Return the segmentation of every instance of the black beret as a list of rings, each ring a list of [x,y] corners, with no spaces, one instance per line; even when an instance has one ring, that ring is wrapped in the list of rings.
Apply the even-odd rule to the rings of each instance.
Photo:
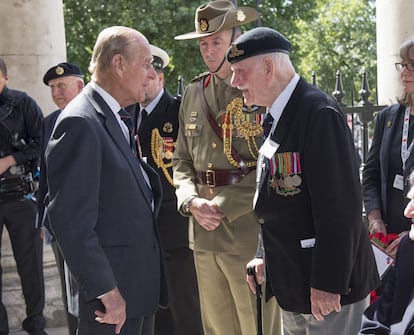
[[[291,45],[288,39],[276,30],[265,27],[257,27],[246,32],[237,38],[231,45],[227,52],[227,59],[231,64],[253,56],[276,52],[289,54]]]
[[[83,78],[83,75],[81,71],[80,67],[74,64],[63,62],[65,63],[60,63],[55,66],[51,67],[45,74],[43,78],[43,80],[44,84],[48,86],[50,80],[62,77],[69,76],[74,76]]]

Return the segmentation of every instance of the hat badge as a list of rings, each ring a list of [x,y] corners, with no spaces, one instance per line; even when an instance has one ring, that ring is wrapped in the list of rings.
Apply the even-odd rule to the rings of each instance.
[[[57,75],[61,75],[65,72],[64,71],[63,67],[59,66],[57,66],[55,72]]]
[[[232,58],[234,58],[242,55],[246,52],[243,50],[239,50],[237,46],[233,44],[232,44],[230,48],[229,57]]]
[[[208,30],[209,26],[208,20],[206,19],[200,19],[200,29],[202,32],[206,32]]]
[[[236,18],[238,22],[242,22],[246,20],[246,16],[244,12],[240,9],[237,11]]]

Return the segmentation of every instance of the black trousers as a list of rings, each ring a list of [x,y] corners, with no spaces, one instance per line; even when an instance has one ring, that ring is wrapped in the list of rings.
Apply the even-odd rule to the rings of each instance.
[[[26,311],[27,317],[23,322],[23,329],[28,332],[31,333],[44,329],[45,325],[45,319],[43,315],[43,311],[45,300],[43,269],[43,242],[40,236],[39,230],[35,228],[36,212],[37,214],[36,206],[33,200],[22,200],[24,201],[0,202],[0,235],[2,235],[4,225],[9,234],[14,257],[21,282],[23,294],[26,306]],[[7,313],[6,308],[1,300],[0,303],[0,332],[8,333],[9,329]],[[2,270],[0,266],[0,275],[2,274]],[[0,280],[0,292],[2,288]]]
[[[202,335],[203,331],[201,317],[199,297],[197,280],[194,262],[193,253],[188,247],[164,250],[163,253],[168,289],[169,305],[168,309],[159,309],[156,314],[154,335]]]
[[[154,335],[154,316],[151,317],[145,317],[134,319],[127,319],[121,330],[120,335]],[[84,320],[80,319],[79,322],[78,335],[115,335],[115,325],[101,324],[93,320]]]

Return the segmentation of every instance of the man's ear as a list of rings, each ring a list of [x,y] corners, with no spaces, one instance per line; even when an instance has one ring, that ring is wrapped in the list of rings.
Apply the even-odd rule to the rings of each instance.
[[[125,59],[121,54],[117,54],[113,56],[112,61],[112,66],[114,70],[118,75],[122,75],[122,73],[125,69]]]

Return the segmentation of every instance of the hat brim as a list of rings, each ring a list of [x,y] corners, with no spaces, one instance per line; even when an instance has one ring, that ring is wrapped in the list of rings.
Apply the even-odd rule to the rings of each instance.
[[[196,31],[175,36],[174,39],[177,40],[184,40],[195,39],[210,36],[219,32],[249,23],[254,21],[258,19],[258,12],[254,9],[250,7],[238,7],[240,8],[235,8],[228,11],[225,16],[222,23],[215,31],[209,32],[202,32]],[[236,14],[241,10],[245,16],[243,21],[238,20],[238,15]]]
[[[151,54],[158,57],[162,60],[163,64],[163,68],[165,68],[169,63],[169,57],[167,53],[167,52],[160,48],[151,44],[150,43]]]

